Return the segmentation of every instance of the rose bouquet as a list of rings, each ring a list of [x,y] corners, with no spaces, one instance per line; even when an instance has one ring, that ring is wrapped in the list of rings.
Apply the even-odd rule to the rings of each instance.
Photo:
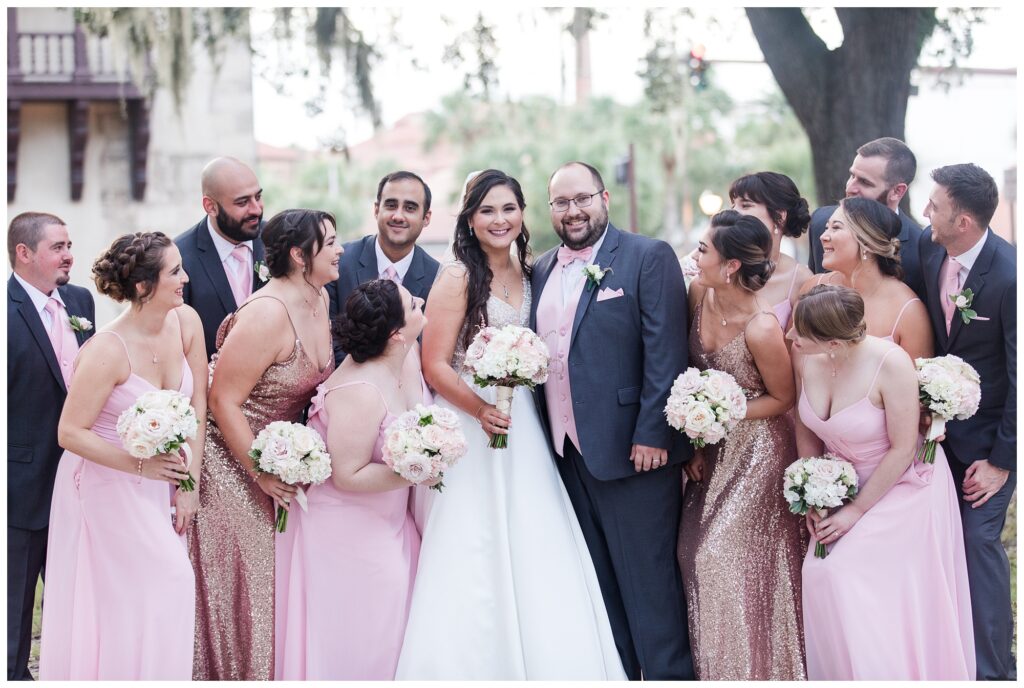
[[[252,444],[249,455],[254,461],[257,472],[273,474],[289,485],[323,483],[331,474],[331,460],[321,437],[316,431],[301,424],[282,421],[277,421],[269,424],[259,432]],[[278,532],[285,532],[289,513],[280,505],[277,510],[275,524]],[[300,487],[295,498],[301,508],[306,509],[305,493]]]
[[[495,406],[504,414],[510,414],[513,393],[515,386],[525,386],[531,389],[547,380],[549,359],[549,350],[541,338],[530,329],[513,325],[507,325],[503,328],[485,327],[478,332],[467,350],[465,358],[465,368],[473,374],[474,382],[480,387],[497,386]],[[489,443],[490,448],[507,448],[508,435],[494,434]]]
[[[415,408],[402,414],[387,428],[382,457],[386,465],[407,481],[417,484],[437,478],[443,478],[444,471],[454,465],[466,452],[467,446],[465,437],[461,430],[457,415],[453,411],[434,405],[426,406],[418,404]],[[443,491],[443,482],[439,482],[430,488]]]
[[[955,355],[948,355],[934,358],[918,358],[915,362],[918,377],[920,402],[932,412],[932,422],[918,456],[923,463],[933,463],[937,444],[935,439],[945,432],[945,423],[952,419],[963,420],[969,418],[977,412],[981,398],[980,377],[974,368]]]
[[[788,466],[784,472],[783,495],[792,513],[805,516],[812,507],[822,517],[827,517],[827,509],[840,506],[844,501],[854,497],[858,489],[858,477],[852,464],[831,454],[825,454],[824,456],[801,459]],[[824,558],[828,555],[825,545],[816,541],[815,557]]]
[[[720,442],[746,413],[746,400],[742,389],[728,373],[712,369],[702,371],[691,367],[676,378],[664,410],[669,425],[687,435],[691,444],[698,448]]]
[[[186,441],[196,437],[198,426],[196,415],[188,397],[171,390],[154,390],[143,394],[128,408],[121,413],[116,424],[116,430],[125,448],[134,458],[147,459],[159,454],[184,452],[186,470],[191,462],[191,450]],[[195,486],[194,479],[189,475],[179,481],[179,487],[184,491],[193,491]]]

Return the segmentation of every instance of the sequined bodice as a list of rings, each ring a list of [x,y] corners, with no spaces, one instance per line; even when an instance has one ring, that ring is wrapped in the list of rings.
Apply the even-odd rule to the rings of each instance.
[[[528,326],[531,308],[532,296],[530,283],[524,274],[523,279],[523,301],[521,306],[517,309],[512,305],[496,297],[492,293],[487,302],[487,311],[488,325],[499,328],[507,325]],[[465,356],[465,348],[463,348],[463,336],[470,323],[464,321],[458,337],[451,364],[452,368],[461,374]]]
[[[701,370],[712,369],[721,370],[733,376],[742,388],[747,399],[757,398],[767,391],[763,380],[752,355],[746,345],[745,330],[739,333],[719,350],[711,352],[705,351],[701,341],[700,334],[703,304],[699,304],[696,308],[693,325],[690,329],[689,340],[690,363]]]

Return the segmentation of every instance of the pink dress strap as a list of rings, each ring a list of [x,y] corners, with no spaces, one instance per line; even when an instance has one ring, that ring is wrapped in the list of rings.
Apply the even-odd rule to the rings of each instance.
[[[907,301],[900,310],[896,319],[889,337],[894,338],[897,329],[900,321],[905,311],[910,304],[916,301],[920,301],[920,298],[914,297]]]
[[[794,266],[793,275],[789,289],[786,299],[788,302],[791,298],[797,280],[798,272],[798,266]]]
[[[325,390],[323,395],[325,396],[331,392],[341,388],[348,387],[361,384],[369,386],[375,390],[380,397],[382,402],[385,406],[386,414],[391,415],[391,413],[383,394],[377,386],[368,381],[358,380],[336,385]]]
[[[865,397],[869,396],[881,371],[882,365],[883,367],[886,357],[894,351],[899,347],[888,350],[883,356],[878,366],[870,384],[866,392]]]
[[[112,334],[119,340],[123,347],[129,364],[130,374],[134,374],[134,369],[131,360],[127,345],[123,338],[116,331],[110,330],[102,330],[95,333],[96,334],[84,343],[83,348],[93,341],[96,336],[103,334]],[[77,358],[76,360],[76,366],[77,364]]]

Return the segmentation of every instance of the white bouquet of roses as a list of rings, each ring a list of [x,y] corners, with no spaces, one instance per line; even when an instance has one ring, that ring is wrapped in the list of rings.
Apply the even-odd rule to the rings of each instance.
[[[851,463],[829,454],[819,457],[814,457],[797,460],[787,467],[784,473],[783,494],[791,512],[798,515],[806,515],[813,507],[821,517],[827,517],[827,509],[838,507],[846,500],[853,498],[858,490],[858,477]],[[815,548],[815,557],[825,558],[828,553],[824,544],[817,542]]]
[[[474,382],[480,387],[497,386],[495,406],[506,415],[510,414],[514,386],[525,386],[533,389],[535,385],[544,383],[548,378],[549,351],[542,339],[530,329],[513,325],[507,325],[501,328],[484,327],[477,333],[467,351],[465,358],[465,368],[473,374]],[[507,448],[508,435],[497,434],[492,436],[489,444],[490,448]]]
[[[443,478],[444,471],[454,465],[466,452],[467,446],[465,437],[461,430],[457,415],[453,411],[434,405],[425,406],[418,404],[415,408],[402,414],[387,428],[382,454],[383,462],[397,474],[414,485],[437,478]],[[439,482],[430,488],[442,491],[444,482]]]
[[[331,474],[331,460],[321,437],[316,431],[301,424],[284,421],[276,421],[267,425],[254,439],[248,455],[254,460],[257,472],[273,474],[287,485],[322,484]],[[276,515],[276,527],[278,532],[285,532],[289,513],[279,505]],[[306,509],[305,492],[300,487],[295,498],[302,510]]]
[[[918,377],[920,402],[932,412],[932,421],[924,443],[921,448],[919,457],[923,463],[933,463],[937,444],[935,439],[945,432],[946,422],[953,419],[962,420],[969,418],[977,412],[981,398],[980,377],[974,368],[955,355],[948,355],[934,358],[918,358],[915,362]]]
[[[147,459],[159,454],[184,452],[186,470],[192,461],[191,450],[186,441],[196,437],[198,426],[196,415],[188,397],[171,390],[154,390],[143,394],[128,408],[121,413],[116,424],[116,430],[125,448],[134,458]],[[193,491],[196,483],[189,475],[179,481],[179,487],[184,491]]]
[[[701,371],[691,366],[674,381],[665,409],[665,414],[670,426],[686,434],[692,444],[698,448],[721,441],[736,424],[745,417],[747,402],[742,389],[728,373],[712,369]]]

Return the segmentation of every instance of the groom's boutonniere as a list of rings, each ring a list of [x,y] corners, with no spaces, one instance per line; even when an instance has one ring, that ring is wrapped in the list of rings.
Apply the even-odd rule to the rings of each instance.
[[[979,320],[986,321],[990,318],[980,316],[971,307],[974,295],[972,290],[968,288],[957,294],[949,294],[948,298],[952,301],[965,325],[974,320]]]
[[[86,318],[78,316],[69,316],[69,323],[73,331],[83,333],[93,329],[93,323]]]
[[[583,267],[583,272],[587,280],[586,288],[589,292],[595,287],[599,285],[607,273],[611,273],[612,269],[602,269],[598,264],[593,264]]]
[[[269,269],[263,261],[254,261],[254,272],[257,278],[261,282],[267,282],[271,277]]]

